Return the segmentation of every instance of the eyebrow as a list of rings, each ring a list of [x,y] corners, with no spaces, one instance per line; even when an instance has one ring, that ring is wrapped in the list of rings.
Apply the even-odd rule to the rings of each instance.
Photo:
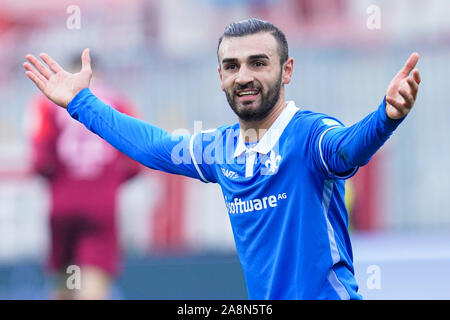
[[[264,59],[269,60],[270,58],[265,54],[255,54],[257,55],[252,55],[247,58],[247,60],[251,60]],[[222,64],[227,63],[236,62],[239,60],[236,58],[225,58],[222,60]]]
[[[264,59],[265,59],[269,60],[270,58],[265,54],[256,54],[258,55],[253,55],[248,58],[248,60]]]

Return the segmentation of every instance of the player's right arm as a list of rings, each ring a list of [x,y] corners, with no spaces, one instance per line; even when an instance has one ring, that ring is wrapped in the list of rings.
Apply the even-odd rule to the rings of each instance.
[[[201,134],[195,136],[187,135],[172,135],[160,128],[148,123],[120,112],[101,101],[88,88],[84,88],[72,99],[67,108],[71,116],[85,125],[87,129],[99,135],[118,150],[146,166],[157,170],[191,177],[210,182],[215,181],[210,176],[209,168],[201,163],[202,155],[199,151],[203,149]]]
[[[205,182],[216,182],[212,167],[204,164],[202,160],[203,141],[202,134],[191,136],[174,136],[159,128],[150,124],[122,113],[104,103],[89,90],[89,85],[92,74],[90,63],[89,50],[85,49],[82,55],[82,68],[79,73],[71,74],[60,67],[52,58],[45,54],[39,55],[50,69],[45,66],[37,59],[31,55],[26,56],[29,62],[24,63],[26,74],[47,97],[56,104],[67,109],[71,116],[81,122],[91,131],[99,135],[118,150],[146,166],[155,169],[171,173],[183,175],[199,179]]]

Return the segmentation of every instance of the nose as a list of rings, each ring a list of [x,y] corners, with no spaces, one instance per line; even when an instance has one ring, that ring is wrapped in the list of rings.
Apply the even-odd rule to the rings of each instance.
[[[253,81],[254,79],[251,70],[250,70],[245,66],[247,65],[242,65],[239,69],[236,80],[235,80],[237,84],[242,85],[244,85]]]

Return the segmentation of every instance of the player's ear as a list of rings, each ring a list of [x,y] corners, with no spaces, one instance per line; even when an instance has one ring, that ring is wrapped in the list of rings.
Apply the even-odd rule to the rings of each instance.
[[[294,61],[292,57],[287,59],[287,61],[283,63],[282,70],[282,83],[285,84],[289,84],[291,80],[293,72],[294,62]]]
[[[221,90],[224,91],[223,79],[221,71],[222,71],[220,65],[219,65],[217,69],[218,71],[221,83]]]

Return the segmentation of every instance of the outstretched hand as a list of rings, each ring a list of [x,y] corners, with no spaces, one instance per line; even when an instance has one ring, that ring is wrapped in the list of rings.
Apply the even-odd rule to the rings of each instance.
[[[391,81],[386,91],[386,113],[388,117],[395,120],[400,119],[407,115],[412,108],[416,99],[419,85],[421,81],[420,75],[418,70],[414,69],[418,61],[419,57],[418,53],[413,53],[409,58],[403,67]],[[412,76],[409,75],[412,71]]]
[[[44,53],[40,54],[41,59],[47,64],[48,68],[40,61],[32,55],[28,54],[25,58],[29,61],[23,64],[26,71],[25,73],[46,96],[57,105],[66,108],[69,103],[75,96],[78,92],[85,88],[89,87],[90,82],[92,75],[91,62],[89,53],[89,49],[85,49],[82,54],[81,58],[82,62],[82,67],[80,72],[72,74],[66,71],[48,55]]]

